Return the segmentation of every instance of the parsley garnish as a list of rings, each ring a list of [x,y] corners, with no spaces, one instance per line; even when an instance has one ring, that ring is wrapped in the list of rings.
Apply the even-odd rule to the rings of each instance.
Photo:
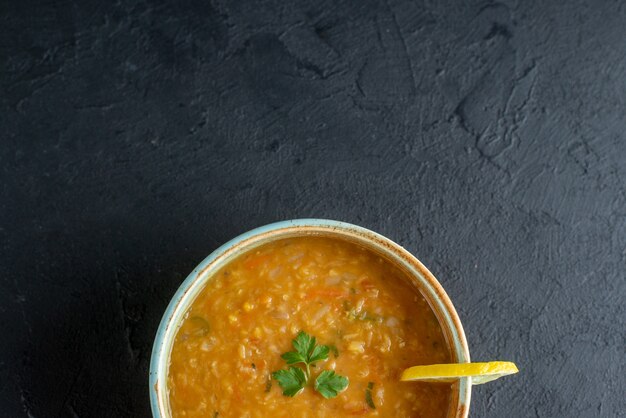
[[[272,377],[276,379],[283,390],[283,395],[292,397],[299,393],[303,390],[308,378],[304,373],[302,369],[292,366],[287,370],[280,370],[272,373]]]
[[[285,353],[281,356],[290,367],[286,370],[280,370],[272,373],[272,378],[277,380],[282,389],[284,395],[292,397],[301,392],[307,383],[311,374],[310,367],[319,361],[327,360],[330,350],[329,346],[321,345],[316,345],[316,338],[309,335],[301,330],[292,341],[293,346],[296,350]],[[314,388],[326,399],[335,397],[348,386],[349,382],[348,378],[335,374],[335,372],[330,370],[326,370],[321,372],[315,381]],[[307,371],[292,365],[303,363]],[[333,351],[337,357],[336,347],[333,346]]]
[[[315,382],[315,388],[323,397],[327,399],[336,397],[338,393],[344,390],[348,386],[349,382],[346,377],[335,374],[335,372],[331,370],[325,370],[318,376]]]
[[[292,351],[285,353],[281,356],[287,363],[289,365],[304,363],[306,367],[306,372],[307,380],[310,375],[310,366],[319,361],[328,359],[329,347],[322,345],[316,345],[316,338],[310,336],[301,330],[292,342],[292,343],[296,351]]]

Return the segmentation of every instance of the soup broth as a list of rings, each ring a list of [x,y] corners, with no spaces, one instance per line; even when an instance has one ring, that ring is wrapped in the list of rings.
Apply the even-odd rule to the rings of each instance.
[[[450,384],[398,381],[402,370],[410,366],[451,362],[451,356],[437,319],[425,300],[404,274],[387,260],[354,244],[335,239],[316,237],[302,237],[281,240],[259,247],[229,263],[210,280],[191,306],[177,333],[172,350],[168,376],[169,401],[172,417],[352,417],[356,415],[387,417],[447,417],[452,388]],[[330,346],[328,358],[311,367],[311,381],[294,397],[285,396],[271,373],[288,367],[280,355],[293,350],[292,341],[301,330],[317,338],[317,344]],[[326,399],[314,388],[312,381],[324,370],[331,370],[349,379],[349,386],[334,398]]]

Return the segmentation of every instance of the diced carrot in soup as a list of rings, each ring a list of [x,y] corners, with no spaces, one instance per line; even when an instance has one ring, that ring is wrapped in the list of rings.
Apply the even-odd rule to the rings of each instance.
[[[399,382],[399,375],[404,368],[416,365],[450,362],[450,353],[437,319],[425,300],[398,269],[372,252],[343,241],[317,237],[304,237],[278,241],[258,248],[232,262],[211,279],[192,305],[175,338],[168,375],[169,399],[173,417],[348,417],[356,416],[447,417],[452,388],[449,384]],[[271,372],[286,368],[281,354],[293,350],[291,341],[301,329],[316,338],[318,343],[333,347],[327,360],[316,363],[313,371],[332,370],[349,379],[349,386],[334,398],[325,399],[309,384],[295,397],[284,396],[277,382],[271,378]]]

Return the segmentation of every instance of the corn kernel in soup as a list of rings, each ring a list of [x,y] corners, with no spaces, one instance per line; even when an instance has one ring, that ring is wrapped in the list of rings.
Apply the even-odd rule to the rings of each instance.
[[[351,417],[357,415],[387,417],[446,417],[451,394],[451,385],[445,384],[398,381],[402,370],[410,366],[450,362],[450,354],[437,320],[424,298],[407,281],[403,273],[379,256],[353,244],[328,238],[303,237],[277,241],[254,250],[231,262],[212,278],[191,306],[176,336],[171,355],[168,379],[170,405],[173,417]],[[332,346],[328,359],[317,363],[310,374],[316,375],[323,370],[332,370],[349,379],[349,386],[336,397],[327,400],[315,391],[311,382],[295,397],[286,397],[270,373],[287,367],[280,354],[293,350],[291,342],[300,330],[316,337],[318,344]]]

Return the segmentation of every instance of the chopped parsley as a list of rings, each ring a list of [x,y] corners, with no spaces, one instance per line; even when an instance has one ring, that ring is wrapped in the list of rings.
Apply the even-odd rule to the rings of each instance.
[[[376,409],[375,405],[372,398],[372,392],[374,384],[374,382],[369,382],[367,386],[367,388],[365,392],[365,399],[368,406],[372,409]]]

